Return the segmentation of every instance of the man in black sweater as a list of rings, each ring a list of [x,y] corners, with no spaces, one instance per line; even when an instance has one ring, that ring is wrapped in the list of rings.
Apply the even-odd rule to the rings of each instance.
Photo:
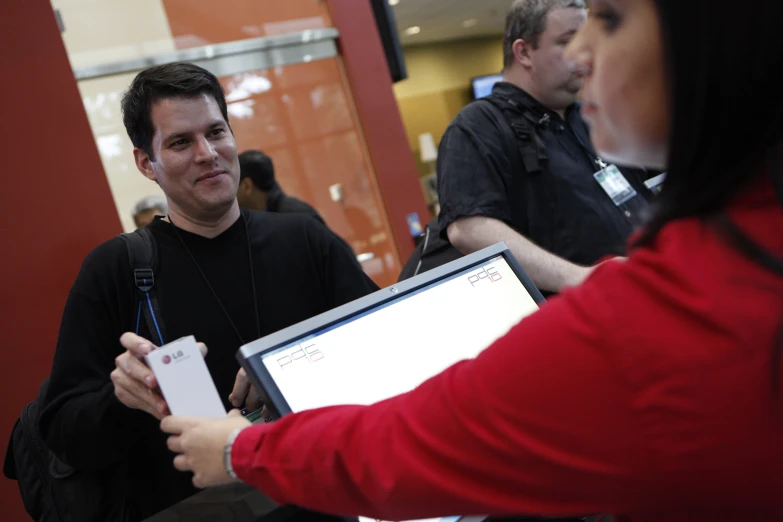
[[[213,75],[194,65],[179,63],[150,68],[137,76],[122,100],[124,122],[132,143],[138,170],[161,186],[168,200],[169,216],[156,218],[148,227],[158,244],[159,260],[155,286],[168,342],[190,334],[210,347],[206,362],[227,409],[244,403],[249,393],[247,382],[239,370],[234,354],[241,345],[356,299],[378,289],[362,271],[349,249],[318,221],[305,216],[240,211],[236,198],[239,177],[238,157],[221,86]],[[117,237],[97,247],[88,255],[70,292],[63,316],[50,382],[40,419],[41,432],[49,447],[63,461],[81,470],[125,469],[130,520],[143,519],[195,493],[191,475],[176,471],[157,421],[168,413],[150,370],[119,343],[125,332],[138,332],[143,338],[159,340],[138,321],[138,300],[124,243]]]

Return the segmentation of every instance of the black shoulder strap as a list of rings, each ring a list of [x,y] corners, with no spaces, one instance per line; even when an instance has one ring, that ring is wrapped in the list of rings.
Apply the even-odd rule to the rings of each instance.
[[[500,97],[493,94],[479,100],[487,102],[499,110],[509,125],[518,145],[518,170],[517,175],[511,175],[511,184],[508,190],[509,201],[524,202],[525,191],[523,189],[524,177],[543,173],[542,164],[548,160],[543,143],[536,133],[536,122],[534,116],[522,105],[510,99]],[[527,234],[527,221],[522,204],[511,204],[510,207],[512,220],[515,228],[522,234]]]
[[[544,115],[542,122],[537,122],[534,116],[524,106],[513,100],[504,98],[495,95],[491,95],[480,99],[488,102],[497,108],[505,118],[517,139],[519,143],[520,158],[526,174],[531,175],[542,172],[541,164],[547,160],[543,144],[536,132],[536,125],[545,125],[549,115]]]
[[[158,254],[156,242],[151,232],[147,229],[142,228],[130,233],[125,233],[120,235],[126,246],[132,271],[133,280],[139,296],[136,321],[136,332],[138,333],[142,314],[148,330],[155,339],[150,339],[161,346],[165,343],[166,333],[155,291],[155,274],[158,264]]]

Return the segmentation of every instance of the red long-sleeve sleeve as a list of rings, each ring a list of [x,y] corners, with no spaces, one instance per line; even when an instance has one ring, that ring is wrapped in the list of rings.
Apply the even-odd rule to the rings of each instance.
[[[474,361],[460,363],[411,392],[371,407],[339,407],[310,411],[246,431],[235,443],[234,465],[240,477],[276,499],[330,512],[369,515],[386,520],[453,514],[593,513],[610,500],[635,498],[632,476],[649,468],[641,460],[647,452],[628,400],[629,392],[612,365],[606,332],[613,321],[610,303],[603,302],[599,292],[581,294],[556,301],[521,324]],[[570,502],[563,501],[565,490],[572,492]]]
[[[411,392],[371,406],[344,406],[308,411],[243,431],[234,444],[231,461],[239,477],[280,502],[343,515],[363,515],[385,520],[417,519],[453,514],[574,515],[604,512],[639,515],[645,520],[780,520],[779,492],[783,489],[783,475],[759,471],[783,468],[783,405],[774,391],[773,377],[781,373],[772,355],[783,316],[783,281],[732,250],[695,220],[665,230],[654,247],[636,252],[627,263],[616,262],[600,267],[584,285],[548,303],[473,360],[461,362]],[[764,233],[756,239],[783,254],[783,214],[755,202],[738,221]],[[750,506],[764,516],[749,516]]]

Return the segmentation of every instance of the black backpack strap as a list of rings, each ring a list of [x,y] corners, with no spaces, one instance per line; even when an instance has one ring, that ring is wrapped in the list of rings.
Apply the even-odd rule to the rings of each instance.
[[[408,279],[454,260],[461,258],[462,254],[446,240],[440,237],[437,216],[426,225],[425,230],[424,239],[419,244],[405,265],[399,277],[398,282]]]
[[[543,121],[534,117],[527,108],[513,100],[501,97],[494,94],[478,100],[489,103],[497,109],[508,123],[517,143],[518,155],[514,156],[518,159],[518,170],[517,175],[511,175],[511,182],[508,192],[509,201],[524,201],[525,192],[523,187],[526,177],[541,174],[543,170],[543,166],[548,160],[543,143],[536,131],[537,126],[546,124],[548,115],[544,115]],[[528,230],[526,214],[522,205],[518,204],[511,204],[510,208],[513,225],[520,233],[527,234]]]
[[[537,174],[543,171],[542,166],[548,159],[546,154],[544,145],[536,132],[536,127],[548,125],[549,114],[544,114],[542,118],[537,118],[523,105],[513,100],[495,95],[491,95],[479,100],[488,102],[498,109],[505,118],[517,139],[519,146],[519,155],[526,174],[531,175]]]
[[[121,234],[119,237],[125,242],[132,271],[133,280],[139,296],[137,316],[135,320],[137,334],[143,314],[148,331],[156,339],[150,339],[161,346],[165,343],[166,333],[155,291],[155,273],[158,263],[158,256],[157,245],[151,232],[147,229],[139,229],[133,232]]]

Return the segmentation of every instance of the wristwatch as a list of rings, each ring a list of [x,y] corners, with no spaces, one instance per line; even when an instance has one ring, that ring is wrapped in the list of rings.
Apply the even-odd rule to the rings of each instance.
[[[234,480],[238,482],[242,482],[241,481],[236,474],[233,469],[231,459],[231,455],[232,449],[234,442],[239,434],[242,430],[242,428],[236,428],[230,435],[224,448],[224,453],[223,457],[224,461],[224,465],[228,475]]]

